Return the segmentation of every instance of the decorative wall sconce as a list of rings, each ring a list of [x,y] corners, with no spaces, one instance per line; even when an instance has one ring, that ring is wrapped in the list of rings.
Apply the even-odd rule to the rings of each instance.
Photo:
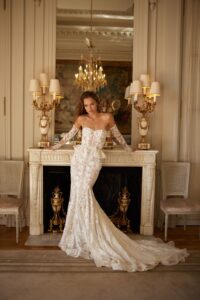
[[[41,111],[42,113],[39,124],[40,130],[42,136],[40,141],[37,145],[41,148],[45,148],[50,146],[50,142],[48,140],[48,132],[50,125],[50,119],[47,113],[58,105],[63,97],[60,93],[60,84],[58,79],[51,79],[49,84],[48,76],[45,72],[40,74],[40,79],[32,79],[30,80],[30,84],[29,91],[32,92],[33,100],[33,105],[35,109]]]
[[[138,118],[138,127],[141,138],[141,140],[139,144],[138,145],[138,149],[145,150],[146,150],[150,149],[150,143],[147,143],[145,139],[148,132],[149,126],[149,121],[147,115],[149,113],[153,112],[155,108],[156,104],[156,98],[161,95],[160,94],[160,85],[158,81],[150,82],[150,79],[148,74],[144,74],[140,75],[140,80],[134,80],[131,84],[131,85],[126,88],[125,97],[128,101],[128,105],[132,103],[135,109],[142,114],[142,116]]]

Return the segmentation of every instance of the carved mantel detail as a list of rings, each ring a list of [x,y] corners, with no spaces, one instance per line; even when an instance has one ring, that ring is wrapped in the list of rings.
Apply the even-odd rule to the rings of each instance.
[[[155,191],[155,177],[156,155],[158,151],[153,150],[143,151],[126,152],[119,148],[115,148],[112,150],[105,150],[106,158],[103,162],[103,166],[120,167],[127,166],[134,167],[142,167],[142,184],[141,207],[141,216],[140,233],[146,235],[152,235],[154,228],[154,213]],[[51,165],[60,166],[70,166],[70,158],[73,153],[73,149],[71,145],[55,151],[44,149],[33,148],[29,150],[30,176],[30,235],[38,235],[43,234],[43,185],[43,166]]]

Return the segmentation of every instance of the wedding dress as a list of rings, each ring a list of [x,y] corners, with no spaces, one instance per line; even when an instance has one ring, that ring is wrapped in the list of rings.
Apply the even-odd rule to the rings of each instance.
[[[185,249],[177,249],[170,243],[166,244],[161,239],[138,239],[132,240],[125,234],[115,227],[98,203],[94,196],[92,188],[99,174],[102,164],[102,159],[106,157],[102,150],[105,140],[107,132],[102,129],[94,130],[85,126],[82,130],[82,144],[75,146],[74,154],[71,159],[71,189],[65,228],[59,246],[68,255],[75,257],[82,257],[88,259],[93,259],[97,267],[105,266],[117,270],[123,270],[131,272],[138,271],[145,271],[154,267],[160,263],[167,265],[172,265],[184,260],[189,255]],[[129,148],[115,124],[111,129],[112,134],[124,148],[128,150]],[[52,148],[57,149],[67,141],[73,138],[78,131],[74,125],[72,128],[57,145]]]

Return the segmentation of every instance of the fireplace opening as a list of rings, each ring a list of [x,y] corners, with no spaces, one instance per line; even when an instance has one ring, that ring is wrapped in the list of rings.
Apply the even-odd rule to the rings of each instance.
[[[93,188],[95,196],[98,202],[107,215],[110,217],[116,214],[119,206],[119,195],[125,186],[130,194],[130,201],[127,213],[127,217],[130,221],[130,227],[133,232],[139,233],[140,229],[141,203],[142,167],[103,167]],[[70,193],[70,166],[43,166],[43,216],[44,232],[48,232],[50,228],[50,222],[54,214],[51,203],[52,193],[57,186],[62,193],[63,205],[60,215],[64,220],[66,217]]]

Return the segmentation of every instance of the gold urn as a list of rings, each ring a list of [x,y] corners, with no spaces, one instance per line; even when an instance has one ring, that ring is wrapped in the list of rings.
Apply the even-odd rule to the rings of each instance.
[[[117,211],[114,215],[110,217],[114,224],[120,229],[125,232],[129,232],[131,231],[130,226],[130,221],[127,217],[127,213],[130,202],[130,194],[128,191],[127,187],[125,186],[122,191],[121,193],[120,191],[118,202],[118,207]]]
[[[53,212],[53,217],[50,219],[49,232],[62,232],[64,227],[65,220],[61,215],[61,210],[63,210],[63,203],[64,199],[63,199],[61,190],[60,190],[59,186],[56,186],[53,191],[52,194],[51,200],[51,204]]]

